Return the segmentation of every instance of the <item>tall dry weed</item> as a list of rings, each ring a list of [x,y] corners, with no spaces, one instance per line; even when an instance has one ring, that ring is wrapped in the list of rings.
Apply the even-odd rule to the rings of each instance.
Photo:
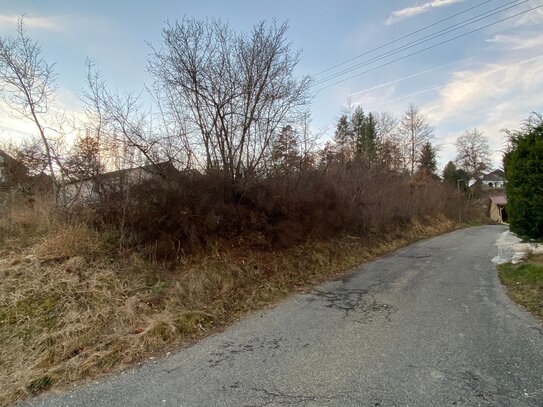
[[[57,210],[50,200],[46,199],[37,199],[19,198],[5,205],[0,212],[0,254],[4,254],[14,250],[17,251],[33,243],[40,237],[45,235],[56,228],[59,223],[59,215]]]

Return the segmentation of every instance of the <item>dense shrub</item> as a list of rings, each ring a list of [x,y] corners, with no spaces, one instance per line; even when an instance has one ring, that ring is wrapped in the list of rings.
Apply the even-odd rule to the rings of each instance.
[[[91,206],[91,220],[97,227],[115,230],[122,245],[152,247],[152,254],[158,258],[176,256],[178,252],[204,248],[214,241],[227,240],[233,244],[255,245],[264,248],[281,248],[313,238],[329,238],[344,232],[359,235],[395,228],[414,219],[443,214],[453,218],[458,212],[458,198],[453,187],[432,178],[412,179],[394,172],[387,172],[366,166],[362,163],[348,166],[332,165],[325,169],[311,169],[284,174],[274,174],[267,177],[246,179],[239,183],[232,183],[217,174],[179,174],[166,180],[152,179],[131,187],[129,191],[109,191]]]
[[[504,162],[506,181],[506,191],[508,199],[507,208],[511,230],[523,238],[539,240],[543,238],[543,125],[536,126],[514,134],[511,140],[512,146],[511,150],[505,155]]]

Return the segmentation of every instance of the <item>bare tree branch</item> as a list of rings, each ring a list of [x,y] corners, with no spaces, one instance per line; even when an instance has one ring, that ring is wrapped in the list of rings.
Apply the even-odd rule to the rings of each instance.
[[[163,106],[170,111],[170,117],[175,117],[186,125],[187,131],[191,133],[190,143],[196,146],[202,146],[207,169],[219,168],[228,179],[235,180],[258,171],[271,148],[272,140],[279,130],[297,119],[296,114],[301,112],[308,102],[309,78],[298,80],[294,77],[294,70],[299,61],[299,53],[293,53],[286,41],[287,25],[274,22],[268,26],[264,21],[254,26],[251,34],[235,34],[228,25],[216,20],[198,21],[186,18],[179,22],[168,24],[163,31],[164,49],[154,51],[153,59],[149,61],[149,69],[156,79],[156,85],[164,96]]]
[[[0,38],[0,93],[3,99],[12,110],[13,116],[31,120],[35,123],[45,150],[50,174],[55,202],[58,202],[57,184],[50,143],[43,124],[43,115],[47,113],[50,102],[54,94],[56,75],[54,71],[54,64],[50,64],[43,59],[40,45],[26,34],[22,17],[17,24],[17,33],[15,37]]]

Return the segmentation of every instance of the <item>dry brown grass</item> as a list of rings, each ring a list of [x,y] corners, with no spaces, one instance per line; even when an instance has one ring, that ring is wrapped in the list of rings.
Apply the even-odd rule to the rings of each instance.
[[[230,323],[248,312],[270,304],[301,287],[317,283],[418,239],[438,234],[453,229],[455,223],[443,217],[413,222],[383,235],[360,237],[344,236],[324,241],[314,241],[279,251],[249,250],[243,245],[217,244],[206,252],[163,265],[152,263],[134,251],[119,253],[111,249],[99,234],[85,226],[55,223],[50,216],[34,219],[33,225],[23,213],[13,213],[2,221],[3,241],[11,240],[2,253],[0,264],[0,405],[5,405],[52,388],[57,389],[122,369],[153,354],[158,354],[191,342]],[[15,229],[31,229],[31,239],[21,244],[23,232],[14,235]]]
[[[59,226],[58,217],[53,207],[49,201],[45,201],[35,202],[22,199],[5,206],[0,206],[0,256],[4,256],[10,253],[17,252],[36,242],[36,240],[45,235]]]

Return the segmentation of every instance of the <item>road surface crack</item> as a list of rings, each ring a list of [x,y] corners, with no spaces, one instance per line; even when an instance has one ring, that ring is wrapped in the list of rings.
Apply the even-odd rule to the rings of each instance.
[[[232,364],[238,354],[250,353],[255,351],[267,353],[269,357],[274,357],[284,338],[274,338],[270,339],[254,338],[244,343],[225,342],[220,346],[221,350],[211,353],[212,358],[208,360],[209,364],[209,367],[215,367],[225,362]]]
[[[391,315],[397,311],[397,307],[392,305],[378,302],[373,295],[366,289],[354,289],[341,288],[331,291],[323,291],[317,290],[313,291],[308,301],[312,302],[320,299],[325,301],[325,307],[328,308],[338,310],[343,314],[343,320],[353,316],[354,321],[360,323],[368,323],[373,321],[374,316],[379,315],[383,316],[387,321],[391,321]]]
[[[342,394],[322,396],[323,395],[315,395],[303,394],[289,393],[278,390],[270,390],[266,389],[252,388],[251,390],[259,394],[259,396],[262,400],[256,404],[247,405],[246,407],[264,407],[272,405],[297,405],[301,404],[305,405],[310,402],[320,405],[327,405],[331,403],[335,404],[341,399],[346,401],[353,400],[351,395],[346,393]]]

